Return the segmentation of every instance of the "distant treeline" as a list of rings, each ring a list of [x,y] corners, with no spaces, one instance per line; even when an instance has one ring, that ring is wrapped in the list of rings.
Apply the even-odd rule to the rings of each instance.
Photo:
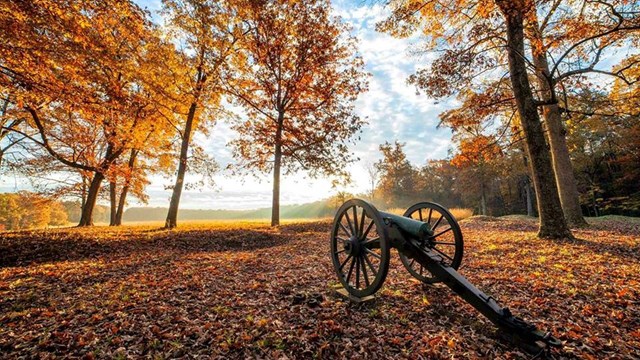
[[[178,216],[180,220],[214,220],[237,219],[266,219],[271,217],[271,208],[261,208],[263,209],[243,210],[214,210],[192,209],[180,209]],[[285,219],[320,218],[332,216],[335,210],[333,204],[327,200],[297,205],[289,205],[281,206],[281,217]],[[166,218],[168,209],[160,207],[134,207],[126,210],[123,219],[126,222],[141,221],[162,221]]]
[[[49,226],[59,226],[67,224],[68,218],[66,210],[62,203],[39,194],[23,191],[16,193],[0,193],[0,230],[14,230],[36,228],[41,228]]]

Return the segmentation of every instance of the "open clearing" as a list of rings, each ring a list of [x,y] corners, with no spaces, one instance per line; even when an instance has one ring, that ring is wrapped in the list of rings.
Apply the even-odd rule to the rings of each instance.
[[[232,222],[198,223],[167,232],[152,226],[98,227],[91,229],[58,229],[0,234],[0,357],[12,357],[159,358],[188,357],[253,358],[396,358],[525,358],[530,357],[500,338],[493,325],[443,286],[423,287],[403,269],[394,250],[388,279],[374,302],[356,306],[333,294],[330,285],[337,283],[329,255],[328,221],[285,224],[276,230],[258,222],[236,223]],[[551,355],[556,358],[640,358],[640,223],[617,217],[593,220],[590,228],[573,232],[581,240],[560,242],[536,239],[536,221],[520,217],[473,218],[461,221],[465,242],[465,255],[460,272],[512,311],[546,330],[552,330],[566,345]],[[319,305],[309,299],[322,297]]]

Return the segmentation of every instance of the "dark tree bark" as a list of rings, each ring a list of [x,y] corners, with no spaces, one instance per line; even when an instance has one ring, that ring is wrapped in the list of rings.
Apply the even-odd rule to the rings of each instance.
[[[119,197],[115,220],[115,225],[118,226],[122,225],[122,220],[124,211],[124,207],[126,203],[126,197],[127,197],[130,185],[130,179],[126,179],[124,184]],[[129,167],[131,174],[135,166],[135,162],[139,151],[132,148],[128,164],[128,169]]]
[[[81,218],[78,227],[87,226],[93,226],[93,212],[101,186],[102,181],[104,180],[104,174],[97,172],[94,175],[88,190],[86,201],[82,209]]]
[[[532,189],[529,177],[527,175],[525,182],[525,187],[526,203],[527,215],[533,217],[535,217],[535,213],[534,211]]]
[[[586,226],[587,224],[583,216],[579,200],[579,194],[566,140],[566,131],[563,124],[559,106],[556,99],[556,95],[543,41],[540,31],[535,11],[531,11],[532,22],[529,33],[534,44],[531,51],[533,63],[536,68],[536,75],[542,94],[543,101],[550,104],[543,106],[543,114],[547,131],[547,137],[550,145],[552,161],[561,204],[566,221],[573,226]]]
[[[556,184],[549,150],[546,143],[544,133],[529,81],[524,54],[524,28],[523,23],[524,15],[532,4],[527,0],[508,1],[504,0],[495,0],[506,20],[507,32],[507,47],[511,82],[518,111],[521,120],[526,142],[526,148],[532,164],[533,179],[540,216],[540,225],[538,237],[558,239],[573,238],[563,214]]]
[[[85,207],[87,196],[88,189],[87,184],[88,180],[86,176],[84,175],[82,175],[82,179],[81,196],[81,209],[83,209]]]
[[[178,171],[175,184],[173,190],[168,213],[165,224],[165,228],[175,228],[177,225],[177,218],[180,199],[184,183],[184,179],[187,167],[187,160],[189,147],[195,114],[197,106],[197,102],[193,102],[190,106],[184,131],[182,135],[182,141],[178,167]]]
[[[275,141],[274,161],[272,207],[272,213],[271,226],[278,226],[280,223],[280,176],[281,171],[282,149],[282,134],[284,119],[284,112],[279,113]]]
[[[115,226],[116,224],[116,215],[117,207],[116,209],[117,197],[117,193],[116,182],[114,181],[110,181],[109,184],[110,206],[110,222],[109,226]]]

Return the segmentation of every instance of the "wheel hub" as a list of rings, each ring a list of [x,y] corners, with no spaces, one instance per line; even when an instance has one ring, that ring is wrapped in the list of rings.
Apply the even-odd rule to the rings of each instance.
[[[354,256],[359,256],[362,251],[362,247],[358,238],[354,236],[352,236],[348,241],[344,243],[344,249],[347,254]]]

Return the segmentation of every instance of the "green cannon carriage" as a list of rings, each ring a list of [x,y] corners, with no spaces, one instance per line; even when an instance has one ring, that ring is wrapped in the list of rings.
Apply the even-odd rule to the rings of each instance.
[[[463,236],[459,225],[450,212],[438,204],[427,202],[418,203],[407,209],[403,216],[378,211],[371,203],[358,199],[351,199],[344,203],[337,212],[333,224],[331,235],[331,256],[337,276],[344,289],[352,299],[360,299],[373,295],[383,284],[388,272],[391,248],[397,249],[402,263],[412,276],[426,284],[443,283],[500,328],[509,339],[517,343],[529,352],[537,353],[562,344],[551,333],[539,330],[535,326],[512,314],[508,308],[500,306],[494,298],[482,292],[457,272],[463,257]]]

